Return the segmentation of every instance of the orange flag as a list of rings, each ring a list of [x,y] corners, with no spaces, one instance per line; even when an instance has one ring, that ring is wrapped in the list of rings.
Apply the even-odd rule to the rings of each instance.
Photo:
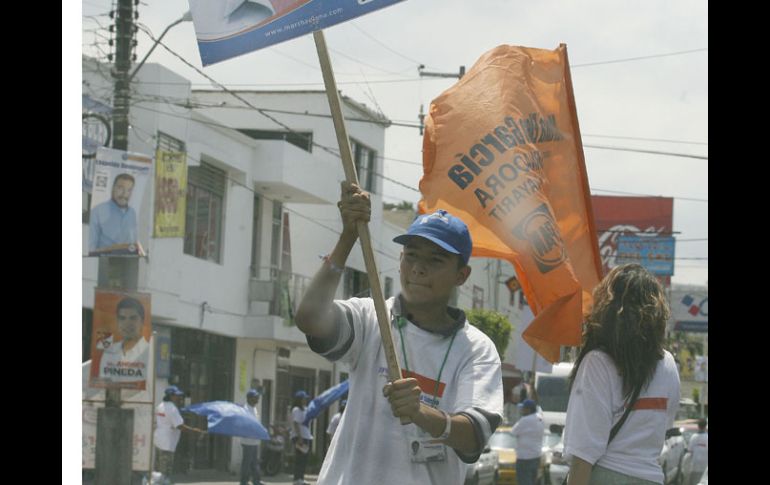
[[[591,304],[591,291],[600,279],[601,268],[586,171],[567,59],[566,46],[562,45],[554,51],[505,45],[499,46],[484,54],[459,82],[436,98],[431,104],[423,144],[424,174],[420,182],[422,197],[418,208],[422,214],[444,209],[464,220],[468,225],[473,241],[473,255],[505,259],[513,264],[528,302],[536,317],[522,336],[543,357],[552,362],[559,360],[560,345],[580,345],[582,314]]]

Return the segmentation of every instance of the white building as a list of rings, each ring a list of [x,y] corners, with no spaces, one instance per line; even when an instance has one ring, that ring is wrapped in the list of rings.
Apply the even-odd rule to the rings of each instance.
[[[186,151],[188,167],[187,225],[185,238],[151,238],[154,190],[146,190],[139,219],[148,257],[140,260],[138,291],[152,294],[152,321],[156,339],[171,351],[159,356],[155,386],[156,403],[168,384],[175,384],[188,393],[188,402],[219,400],[245,402],[245,393],[251,386],[262,386],[262,418],[265,423],[285,423],[293,392],[303,388],[313,396],[346,378],[347,368],[330,363],[309,350],[304,337],[293,325],[291,312],[320,264],[319,256],[331,252],[341,228],[336,203],[343,174],[325,91],[238,91],[240,99],[221,91],[193,91],[188,80],[157,64],[145,64],[133,82],[130,115],[129,151],[154,155],[158,148]],[[386,298],[400,291],[398,268],[400,246],[390,241],[405,229],[383,219],[382,178],[385,134],[390,120],[343,95],[343,109],[360,182],[372,195],[372,220],[369,224],[381,282]],[[516,325],[519,307],[512,302],[503,282],[514,273],[510,264],[474,258],[471,279],[458,291],[458,307],[497,308]],[[211,435],[203,444],[178,446],[179,467],[239,469],[240,453],[239,441]],[[83,58],[83,95],[110,106],[113,87],[108,66]],[[348,261],[347,269],[337,294],[339,298],[367,294],[367,275],[360,248],[355,247]],[[99,259],[83,257],[84,350],[88,352]],[[316,452],[328,447],[325,431],[328,412],[315,421]],[[83,254],[88,252],[88,195],[84,191]]]

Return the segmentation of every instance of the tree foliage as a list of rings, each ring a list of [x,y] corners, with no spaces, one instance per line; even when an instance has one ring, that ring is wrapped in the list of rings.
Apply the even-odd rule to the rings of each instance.
[[[388,202],[383,203],[383,210],[406,210],[415,211],[413,203],[405,201],[401,201],[401,202],[397,204],[393,203],[386,203]]]
[[[492,310],[481,309],[465,310],[468,321],[489,337],[495,345],[500,357],[501,362],[504,358],[509,341],[513,326],[503,314]]]

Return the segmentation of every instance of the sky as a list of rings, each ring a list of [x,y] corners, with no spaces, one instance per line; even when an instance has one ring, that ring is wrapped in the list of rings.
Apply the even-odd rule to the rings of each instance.
[[[535,2],[504,0],[407,0],[325,30],[325,35],[338,86],[342,93],[380,112],[396,123],[416,125],[421,104],[427,113],[430,101],[457,81],[452,78],[419,77],[418,65],[431,72],[456,73],[461,65],[469,69],[482,54],[502,43],[554,50],[561,42],[567,44],[579,121],[584,144],[674,153],[708,157],[708,11],[707,2],[655,0],[640,2],[604,0],[542,0]],[[674,231],[677,238],[675,274],[672,283],[706,285],[708,277],[708,159],[595,148],[588,146],[584,149],[591,192],[600,195],[646,195],[674,197]],[[323,89],[323,82],[312,35],[307,35],[209,66],[202,71],[233,89]],[[417,128],[392,125],[386,132],[384,175],[413,189],[384,180],[384,202],[417,201],[420,194],[416,190],[421,174],[421,137]],[[82,0],[82,53],[106,61],[112,0]],[[187,0],[142,0],[138,7],[138,22],[158,37],[169,24],[182,17],[189,7]],[[192,22],[183,22],[169,30],[162,42],[200,69],[201,65]],[[209,82],[160,46],[148,58],[193,81],[193,88],[212,88]],[[154,43],[141,29],[137,34],[137,55],[140,60]]]

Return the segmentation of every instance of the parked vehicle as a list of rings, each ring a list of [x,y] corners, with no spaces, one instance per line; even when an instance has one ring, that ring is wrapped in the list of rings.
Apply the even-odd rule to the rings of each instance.
[[[697,419],[687,419],[689,420],[677,421],[674,425],[678,425],[681,431],[685,442],[685,446],[689,448],[690,439],[698,430]],[[682,459],[681,470],[684,480],[687,480],[690,476],[692,472],[692,455],[691,450],[687,449]],[[707,426],[706,430],[708,430]]]
[[[544,434],[542,451],[544,462],[544,477],[543,482],[547,485],[551,485],[550,469],[553,459],[553,449],[561,440],[561,427],[557,425],[553,425]]]
[[[535,379],[535,394],[536,400],[543,413],[543,420],[547,430],[553,424],[564,426],[566,419],[567,404],[569,399],[569,384],[568,379],[574,365],[573,363],[562,362],[554,365],[551,373],[536,372]]]
[[[564,458],[563,454],[564,446],[563,437],[561,437],[558,443],[551,448],[551,461],[548,474],[550,479],[549,485],[562,485],[563,482],[570,468],[570,463]]]
[[[665,440],[659,458],[659,462],[663,470],[664,476],[664,485],[672,484],[679,485],[683,482],[682,464],[683,458],[686,451],[686,443],[679,426],[675,426],[666,431]]]
[[[703,475],[698,483],[698,485],[708,485],[708,467],[707,467],[704,472]]]
[[[693,400],[689,398],[681,398],[679,402],[679,408],[676,415],[676,420],[687,420],[691,418],[697,418],[699,415],[699,407],[697,403]]]
[[[497,485],[499,477],[498,464],[498,453],[487,446],[483,451],[478,461],[468,466],[466,474],[465,485]]]
[[[499,472],[499,478],[498,483],[502,485],[516,485],[516,454],[515,449],[516,443],[516,439],[510,432],[512,427],[506,426],[504,427],[499,427],[491,437],[488,446],[494,451],[498,452]],[[546,457],[541,455],[541,460],[537,475],[537,483],[543,485],[545,478],[545,465]]]

